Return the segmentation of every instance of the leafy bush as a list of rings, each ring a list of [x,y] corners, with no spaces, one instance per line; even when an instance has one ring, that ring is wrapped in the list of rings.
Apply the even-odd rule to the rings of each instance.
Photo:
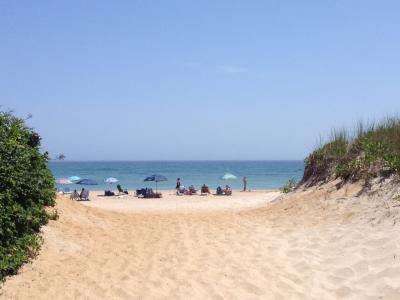
[[[335,173],[337,177],[340,177],[346,180],[347,180],[351,178],[355,178],[360,171],[361,170],[365,167],[365,160],[361,159],[355,159],[339,164],[336,168]]]
[[[391,170],[396,171],[394,172],[400,173],[400,155],[396,154],[392,154],[390,153],[386,155],[385,156],[385,166]]]
[[[41,137],[30,128],[26,126],[24,120],[17,118],[9,112],[0,112],[0,240],[0,279],[9,274],[15,274],[18,268],[36,253],[40,245],[40,238],[38,234],[40,226],[47,223],[48,217],[45,210],[45,206],[53,206],[55,202],[54,179],[47,165],[48,157],[47,153],[41,154],[39,150]]]
[[[57,209],[53,209],[47,212],[47,216],[49,220],[54,220],[52,221],[58,220],[59,216],[58,210]]]
[[[297,182],[292,178],[290,179],[289,179],[285,185],[281,188],[281,191],[284,193],[289,193],[289,192],[294,190],[297,185]]]

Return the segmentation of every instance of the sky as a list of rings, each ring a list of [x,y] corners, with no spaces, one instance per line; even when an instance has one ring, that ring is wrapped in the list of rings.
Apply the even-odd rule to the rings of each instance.
[[[400,108],[400,1],[266,1],[71,1],[0,1],[0,104],[2,110],[13,109],[16,115],[22,117],[32,114],[28,122],[42,136],[42,147],[53,157],[63,152],[70,160],[302,160],[317,144],[320,136],[326,136],[332,128],[351,127],[358,119],[371,120],[398,113]]]

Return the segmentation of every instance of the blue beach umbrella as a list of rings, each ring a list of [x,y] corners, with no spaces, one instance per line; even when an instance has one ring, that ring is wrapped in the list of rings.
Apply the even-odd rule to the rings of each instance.
[[[118,179],[117,179],[113,177],[108,177],[110,178],[107,178],[103,181],[106,183],[112,184],[118,182]]]
[[[81,178],[77,176],[72,176],[68,178],[70,181],[79,181]]]
[[[166,181],[168,180],[165,176],[161,175],[152,175],[144,179],[144,181],[155,181],[156,183],[156,194],[157,192],[157,186],[158,182]]]
[[[78,181],[77,180],[76,184],[87,185],[98,185],[98,184],[95,180],[89,179],[82,179]]]

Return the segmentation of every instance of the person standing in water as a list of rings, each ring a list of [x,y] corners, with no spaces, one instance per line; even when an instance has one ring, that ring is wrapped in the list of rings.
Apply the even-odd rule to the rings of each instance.
[[[180,189],[181,183],[180,182],[180,178],[177,178],[176,186],[176,190],[179,191]]]
[[[247,179],[245,175],[243,178],[243,187],[244,185],[243,189],[244,193],[247,189]]]

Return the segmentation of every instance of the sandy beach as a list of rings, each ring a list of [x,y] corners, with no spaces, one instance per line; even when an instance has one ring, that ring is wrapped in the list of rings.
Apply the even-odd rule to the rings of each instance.
[[[252,209],[263,206],[277,198],[281,193],[276,190],[259,190],[248,192],[244,192],[237,190],[234,191],[233,196],[216,196],[212,194],[204,195],[197,194],[188,196],[177,196],[175,190],[165,190],[161,191],[164,198],[159,198],[147,199],[134,197],[135,191],[128,191],[129,195],[120,195],[109,197],[103,197],[104,191],[94,191],[90,192],[90,201],[82,201],[81,203],[88,206],[101,208],[114,211],[129,213],[197,213],[211,212],[234,211],[238,211],[248,209]]]
[[[362,187],[353,185],[337,190],[332,184],[285,196],[275,191],[261,191],[245,193],[235,191],[233,197],[199,196],[176,197],[172,192],[164,192],[164,198],[147,200],[130,197],[107,199],[91,194],[91,202],[76,202],[59,195],[57,207],[61,217],[43,228],[44,245],[38,257],[31,263],[24,266],[17,275],[7,279],[0,291],[1,299],[344,299],[400,299],[400,231],[399,204],[397,200],[384,200],[378,197],[355,197]]]
[[[400,1],[130,1],[0,1],[0,300],[396,300],[400,300],[400,58]]]

